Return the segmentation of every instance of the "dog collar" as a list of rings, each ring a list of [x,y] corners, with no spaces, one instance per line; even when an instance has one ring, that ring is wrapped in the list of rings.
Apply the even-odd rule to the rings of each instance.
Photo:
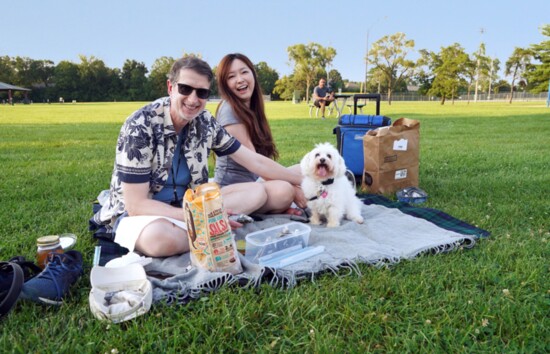
[[[311,201],[315,200],[319,198],[327,198],[328,194],[328,192],[325,187],[321,187],[317,193],[317,195],[311,198],[309,198],[309,201]],[[330,183],[326,184],[323,181],[323,185],[327,185],[330,184]],[[333,179],[331,179],[331,183],[334,181],[333,180]]]
[[[334,182],[334,178],[331,178],[325,181],[321,182],[321,184],[327,186],[325,185],[329,185],[333,183]]]

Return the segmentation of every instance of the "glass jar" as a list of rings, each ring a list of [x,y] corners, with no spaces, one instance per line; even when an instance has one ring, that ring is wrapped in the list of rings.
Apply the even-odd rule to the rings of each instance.
[[[48,261],[48,254],[53,252],[54,253],[59,253],[59,254],[63,253],[63,249],[60,243],[60,239],[58,235],[51,235],[49,236],[44,236],[37,239],[37,262],[38,266],[44,269]]]

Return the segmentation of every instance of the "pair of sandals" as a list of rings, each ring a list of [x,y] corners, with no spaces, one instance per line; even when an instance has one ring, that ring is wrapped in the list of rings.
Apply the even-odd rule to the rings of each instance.
[[[32,262],[25,259],[25,257],[17,256],[6,262],[0,262],[0,319],[7,315],[15,305],[22,289],[24,283],[42,272],[42,269]]]

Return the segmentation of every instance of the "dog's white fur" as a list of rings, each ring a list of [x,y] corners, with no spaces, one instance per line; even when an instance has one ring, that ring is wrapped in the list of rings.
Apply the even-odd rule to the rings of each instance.
[[[334,146],[329,143],[322,143],[316,145],[314,149],[305,155],[302,159],[300,165],[302,174],[304,177],[301,185],[306,198],[309,200],[307,204],[312,213],[310,220],[311,224],[320,225],[323,217],[327,220],[327,227],[338,227],[344,215],[346,219],[354,221],[358,223],[363,223],[364,219],[361,215],[361,209],[362,203],[355,195],[356,192],[345,175],[346,168],[344,160]],[[335,179],[332,183],[323,185],[323,183],[331,179]]]

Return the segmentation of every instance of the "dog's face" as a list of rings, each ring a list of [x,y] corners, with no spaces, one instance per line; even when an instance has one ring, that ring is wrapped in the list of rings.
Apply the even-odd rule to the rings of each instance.
[[[335,147],[329,143],[323,143],[321,144],[317,144],[315,148],[304,156],[300,163],[302,175],[321,181],[327,180],[327,179],[340,177],[344,175],[346,169],[344,161]]]

